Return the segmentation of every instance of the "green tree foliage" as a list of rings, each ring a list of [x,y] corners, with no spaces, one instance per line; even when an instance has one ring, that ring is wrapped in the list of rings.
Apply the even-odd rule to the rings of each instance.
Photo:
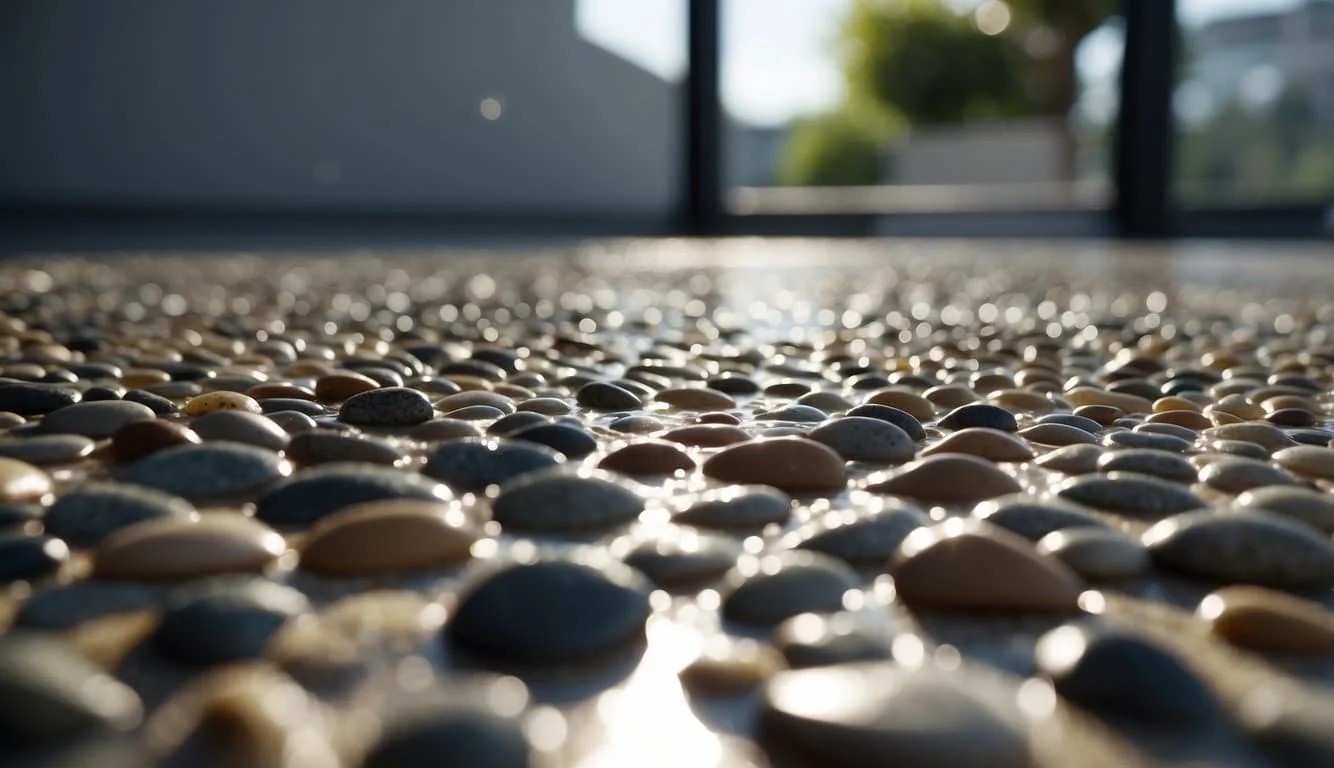
[[[831,186],[872,184],[877,182],[881,153],[890,130],[883,124],[866,117],[860,118],[847,109],[800,119],[792,126],[777,179],[781,185],[808,186]]]

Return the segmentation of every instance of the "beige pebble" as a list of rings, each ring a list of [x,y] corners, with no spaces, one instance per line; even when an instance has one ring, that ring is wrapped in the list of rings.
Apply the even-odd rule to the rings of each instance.
[[[1233,586],[1220,589],[1203,598],[1198,609],[1198,615],[1207,622],[1214,634],[1239,647],[1261,651],[1334,653],[1334,613],[1319,604],[1276,590],[1250,586]]]
[[[740,693],[758,686],[786,667],[784,657],[771,646],[748,639],[735,639],[724,636],[715,636],[705,643],[702,652],[678,673],[685,688],[695,693],[727,695]]]
[[[980,427],[970,427],[953,432],[940,441],[922,451],[923,456],[960,453],[973,455],[996,462],[1021,462],[1031,460],[1035,455],[1033,450],[1021,439],[1004,431]]]
[[[202,514],[198,519],[182,518],[158,518],[135,524],[117,531],[102,542],[93,552],[93,567],[95,575],[102,578],[140,580],[171,580],[223,573],[260,571],[273,564],[286,548],[283,537],[262,523],[239,513],[228,511]]]
[[[732,397],[721,391],[702,387],[679,387],[659,391],[654,397],[655,401],[665,403],[674,408],[682,410],[695,411],[726,410],[736,407],[736,402]]]
[[[993,391],[987,395],[988,401],[1012,411],[1042,412],[1054,410],[1056,404],[1045,394],[1028,390],[1010,388]]]
[[[1213,426],[1214,422],[1199,411],[1181,409],[1156,412],[1147,418],[1147,422],[1157,424],[1168,424],[1178,426],[1197,431],[1207,429]]]
[[[1311,445],[1301,445],[1282,449],[1273,454],[1272,460],[1281,467],[1301,476],[1326,480],[1334,480],[1334,448],[1330,448]]]
[[[1106,450],[1100,446],[1092,444],[1077,444],[1063,447],[1045,454],[1037,458],[1034,463],[1044,468],[1070,475],[1077,475],[1088,474],[1096,471],[1097,464]]]
[[[980,399],[974,391],[966,386],[959,384],[947,384],[929,388],[922,393],[924,397],[936,406],[944,409],[951,410],[960,406],[976,402]]]
[[[898,597],[910,605],[957,610],[1000,610],[1018,612],[1064,612],[1076,610],[1081,587],[1076,574],[1058,560],[1039,554],[1031,543],[1016,535],[992,525],[975,520],[956,518],[933,527],[918,529],[904,540],[890,567]]]
[[[258,414],[262,413],[262,408],[254,398],[238,392],[228,391],[215,391],[197,395],[186,402],[183,409],[186,415],[195,417],[221,410],[234,410]]]
[[[1191,401],[1178,396],[1166,396],[1153,401],[1152,410],[1154,414],[1173,411],[1179,411],[1183,410],[1197,413],[1201,413],[1202,407]]]
[[[469,524],[462,511],[446,503],[415,499],[386,499],[353,505],[320,520],[310,531],[302,550],[300,563],[303,569],[318,573],[341,576],[373,575],[411,571],[441,566],[467,559],[478,534]]]
[[[571,405],[562,399],[553,397],[535,397],[516,404],[516,411],[528,411],[550,416],[556,416],[570,413],[574,409]]]
[[[1066,400],[1072,404],[1078,406],[1098,405],[1114,407],[1125,413],[1151,413],[1153,404],[1150,400],[1133,395],[1117,392],[1111,392],[1093,387],[1084,386],[1073,389],[1065,394]]]
[[[51,492],[53,488],[52,480],[48,474],[35,466],[15,459],[0,457],[0,501],[11,502],[38,501]]]
[[[1042,423],[1020,430],[1017,435],[1031,442],[1041,445],[1054,446],[1064,446],[1084,444],[1097,444],[1097,437],[1082,429],[1065,424],[1053,423]]]
[[[1246,422],[1217,426],[1204,430],[1203,435],[1210,440],[1234,440],[1254,443],[1262,446],[1271,452],[1298,445],[1293,439],[1276,427],[1265,423],[1255,422]]]
[[[797,437],[781,437],[749,441],[728,447],[706,460],[702,470],[705,475],[729,483],[768,485],[789,492],[825,492],[843,489],[847,479],[844,461],[836,452],[820,443]]]
[[[678,471],[690,472],[696,467],[695,461],[676,445],[666,442],[646,441],[627,445],[609,454],[599,462],[598,468],[632,476],[648,476],[671,475]]]
[[[824,391],[808,393],[797,399],[797,404],[816,408],[828,414],[845,412],[853,408],[853,404],[838,393]]]
[[[865,403],[884,405],[897,408],[910,414],[920,421],[928,421],[934,418],[935,410],[931,402],[924,397],[912,392],[891,388],[879,390],[866,399]]]
[[[918,460],[887,476],[873,475],[869,477],[868,491],[905,496],[930,503],[956,503],[975,502],[1020,491],[1021,487],[1015,479],[987,460],[968,454],[942,454]]]
[[[721,424],[698,424],[673,429],[661,435],[662,439],[681,444],[700,447],[722,447],[744,442],[751,439],[749,433],[736,426]]]

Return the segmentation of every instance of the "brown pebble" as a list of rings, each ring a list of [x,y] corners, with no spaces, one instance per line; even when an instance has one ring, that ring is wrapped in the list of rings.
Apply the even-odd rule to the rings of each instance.
[[[940,441],[922,451],[922,455],[927,456],[946,454],[970,454],[996,462],[1021,462],[1031,460],[1035,455],[1032,449],[1022,440],[1006,432],[982,427],[970,427],[953,432]]]
[[[1106,426],[1110,425],[1125,415],[1121,409],[1113,406],[1097,404],[1099,405],[1086,405],[1077,407],[1073,410],[1073,414],[1087,418]]]
[[[1055,405],[1052,400],[1043,393],[1020,389],[1007,388],[994,391],[988,394],[987,401],[1012,411],[1043,412],[1054,410]]]
[[[37,467],[19,460],[0,457],[0,501],[12,502],[39,501],[53,490],[52,480],[49,475]]]
[[[718,635],[706,642],[701,653],[679,672],[679,678],[687,690],[701,694],[730,695],[740,693],[757,686],[787,667],[783,656],[771,646],[747,639],[733,639]]]
[[[122,427],[112,436],[110,444],[111,455],[115,461],[127,463],[136,461],[157,451],[176,446],[201,442],[201,438],[190,428],[180,424],[160,419],[154,419],[129,423]]]
[[[184,406],[183,410],[186,415],[194,417],[221,410],[235,410],[258,414],[262,413],[262,408],[255,399],[239,392],[225,391],[214,391],[192,397]]]
[[[302,549],[300,564],[303,569],[318,573],[341,576],[376,575],[425,569],[457,562],[469,558],[471,545],[478,540],[478,533],[469,526],[462,511],[445,503],[418,499],[386,499],[351,505],[321,520],[311,529]]]
[[[379,388],[379,384],[374,380],[362,374],[349,371],[341,371],[321,376],[316,382],[315,393],[317,399],[324,402],[341,402],[359,393]]]
[[[835,451],[819,443],[796,436],[754,440],[731,446],[714,455],[704,462],[703,473],[715,479],[731,483],[768,485],[785,491],[799,493],[841,490],[845,486],[847,477],[843,460]]]
[[[1081,444],[1096,444],[1097,440],[1095,436],[1084,430],[1066,424],[1054,423],[1041,423],[1021,430],[1016,434],[1030,442],[1041,445],[1056,446],[1065,446]]]
[[[1113,407],[1127,414],[1152,412],[1152,401],[1142,397],[1120,392],[1112,392],[1093,387],[1084,386],[1075,388],[1064,394],[1067,401],[1076,406],[1100,405]],[[1081,414],[1090,418],[1094,418],[1085,414]]]
[[[974,520],[955,518],[939,525],[916,530],[903,541],[890,568],[898,597],[909,605],[957,610],[1024,612],[1066,612],[1076,610],[1081,587],[1079,580],[1069,568],[1054,558],[1038,554],[1031,543],[1016,535],[992,525]]]
[[[744,442],[750,440],[751,436],[741,428],[734,426],[722,424],[699,424],[676,428],[665,433],[661,437],[668,441],[691,446],[704,447],[722,447]]]
[[[550,416],[557,416],[570,413],[573,409],[571,405],[560,398],[548,397],[537,397],[525,400],[515,406],[517,411],[528,411]]]
[[[943,454],[925,458],[906,465],[901,470],[879,480],[880,475],[872,475],[867,490],[872,492],[899,495],[930,503],[962,503],[975,502],[1020,491],[1021,487],[1015,479],[987,460],[968,454]]]
[[[935,410],[931,402],[924,397],[912,392],[891,388],[878,391],[867,398],[865,402],[871,404],[885,405],[899,409],[912,415],[920,421],[928,421],[934,418]]]
[[[94,574],[100,578],[142,580],[175,580],[214,574],[260,571],[272,564],[286,550],[283,537],[262,523],[239,513],[229,511],[202,514],[198,519],[180,518],[158,518],[135,524],[115,532],[101,543],[93,553]]]
[[[693,470],[696,465],[693,459],[678,447],[670,443],[650,441],[627,445],[609,454],[598,463],[599,468],[631,476],[649,476],[672,475],[678,470],[689,472]]]
[[[503,414],[514,413],[516,409],[514,403],[508,397],[490,391],[470,390],[447,396],[436,401],[434,405],[436,409],[446,413],[474,406],[485,406],[497,409]]]
[[[1261,651],[1312,653],[1334,652],[1334,613],[1317,603],[1302,599],[1280,591],[1252,586],[1230,586],[1213,592],[1201,601],[1197,614],[1207,622],[1214,634],[1239,647]]]
[[[725,393],[713,389],[697,387],[673,388],[660,391],[654,397],[655,401],[665,403],[677,409],[692,411],[726,410],[736,406],[735,400]]]
[[[316,393],[311,389],[297,384],[278,382],[264,382],[256,385],[248,389],[246,393],[249,397],[259,400],[270,398],[286,398],[306,400],[316,400]]]
[[[1296,441],[1273,425],[1260,422],[1244,422],[1217,426],[1204,430],[1203,435],[1209,440],[1234,440],[1255,443],[1272,452],[1297,445]]]
[[[1174,425],[1197,431],[1207,429],[1213,426],[1213,422],[1206,416],[1198,411],[1184,410],[1159,411],[1148,417],[1147,423]]]
[[[968,404],[979,401],[979,397],[972,389],[960,384],[934,386],[922,392],[922,396],[938,407],[949,410]]]

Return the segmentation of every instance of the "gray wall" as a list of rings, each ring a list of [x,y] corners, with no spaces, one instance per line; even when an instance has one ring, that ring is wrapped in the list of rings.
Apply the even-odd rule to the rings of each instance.
[[[578,38],[569,0],[2,0],[0,12],[0,198],[34,201],[349,209],[440,209],[468,211],[665,213],[675,198],[678,131],[676,87]],[[504,101],[502,118],[483,120],[478,103],[491,95]]]

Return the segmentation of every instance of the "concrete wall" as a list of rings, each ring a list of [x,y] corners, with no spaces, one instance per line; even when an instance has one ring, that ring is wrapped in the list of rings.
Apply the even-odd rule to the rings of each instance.
[[[20,200],[309,208],[495,210],[548,213],[571,211],[651,214],[667,211],[677,190],[678,121],[676,87],[578,38],[571,0],[6,0],[0,3],[0,198]],[[478,107],[488,97],[504,105],[500,119],[485,120]]]

